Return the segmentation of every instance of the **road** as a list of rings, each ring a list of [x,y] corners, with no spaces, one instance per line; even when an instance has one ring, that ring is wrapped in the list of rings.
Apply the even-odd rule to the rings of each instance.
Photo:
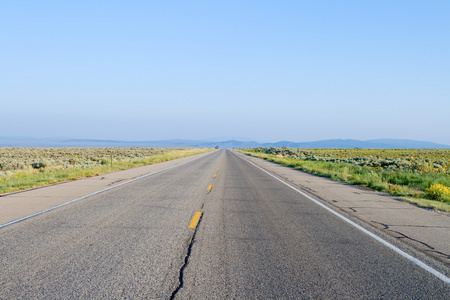
[[[0,299],[138,298],[161,299],[252,299],[256,298],[305,299],[450,299],[450,285],[387,247],[317,204],[228,150],[219,150],[201,158],[168,170],[92,196],[0,229]]]

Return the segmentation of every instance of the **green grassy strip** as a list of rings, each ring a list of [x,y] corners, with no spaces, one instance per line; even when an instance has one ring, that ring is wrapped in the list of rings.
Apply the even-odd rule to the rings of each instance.
[[[94,167],[86,168],[72,168],[64,169],[60,167],[46,168],[38,169],[40,170],[32,169],[22,170],[13,172],[10,176],[0,179],[0,193],[8,193],[51,184],[67,181],[74,180],[85,177],[90,177],[115,171],[128,169],[141,166],[149,165],[157,163],[211,151],[213,149],[203,149],[189,148],[191,149],[173,150],[160,154],[154,155],[137,160],[133,160],[113,162],[112,168],[109,163],[105,165],[98,165]]]
[[[260,158],[310,173],[351,184],[368,188],[377,191],[386,192],[399,197],[403,200],[413,203],[421,207],[450,212],[450,203],[426,199],[426,194],[422,191],[432,183],[448,184],[446,177],[429,175],[425,176],[416,175],[410,172],[391,172],[379,170],[375,170],[369,167],[358,166],[346,163],[340,163],[316,161],[308,161],[278,157],[272,154],[258,153],[249,151],[237,150],[240,152],[252,156]]]

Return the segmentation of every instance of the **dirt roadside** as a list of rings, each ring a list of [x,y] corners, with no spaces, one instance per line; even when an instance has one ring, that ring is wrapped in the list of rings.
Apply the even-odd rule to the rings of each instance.
[[[250,161],[308,194],[349,215],[406,244],[416,250],[429,256],[450,268],[450,214],[443,212],[439,212],[423,209],[387,194],[372,191],[303,172],[298,170],[261,159],[234,152],[238,155]]]

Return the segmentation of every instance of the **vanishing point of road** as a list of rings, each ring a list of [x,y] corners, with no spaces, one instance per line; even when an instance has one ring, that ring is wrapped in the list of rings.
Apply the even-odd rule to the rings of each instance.
[[[449,283],[426,270],[290,187],[252,164],[233,151],[219,150],[173,168],[85,198],[64,206],[0,228],[0,299],[92,299],[96,298],[159,299],[411,299],[450,299]]]

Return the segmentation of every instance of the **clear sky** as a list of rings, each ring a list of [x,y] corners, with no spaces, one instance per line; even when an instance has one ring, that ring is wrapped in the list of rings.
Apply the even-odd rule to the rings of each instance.
[[[297,142],[336,138],[348,139],[403,138],[450,144],[450,1],[377,0],[331,1],[136,1],[75,1],[13,0],[0,2],[0,136],[58,137],[127,140],[237,138],[267,142],[289,140]]]

